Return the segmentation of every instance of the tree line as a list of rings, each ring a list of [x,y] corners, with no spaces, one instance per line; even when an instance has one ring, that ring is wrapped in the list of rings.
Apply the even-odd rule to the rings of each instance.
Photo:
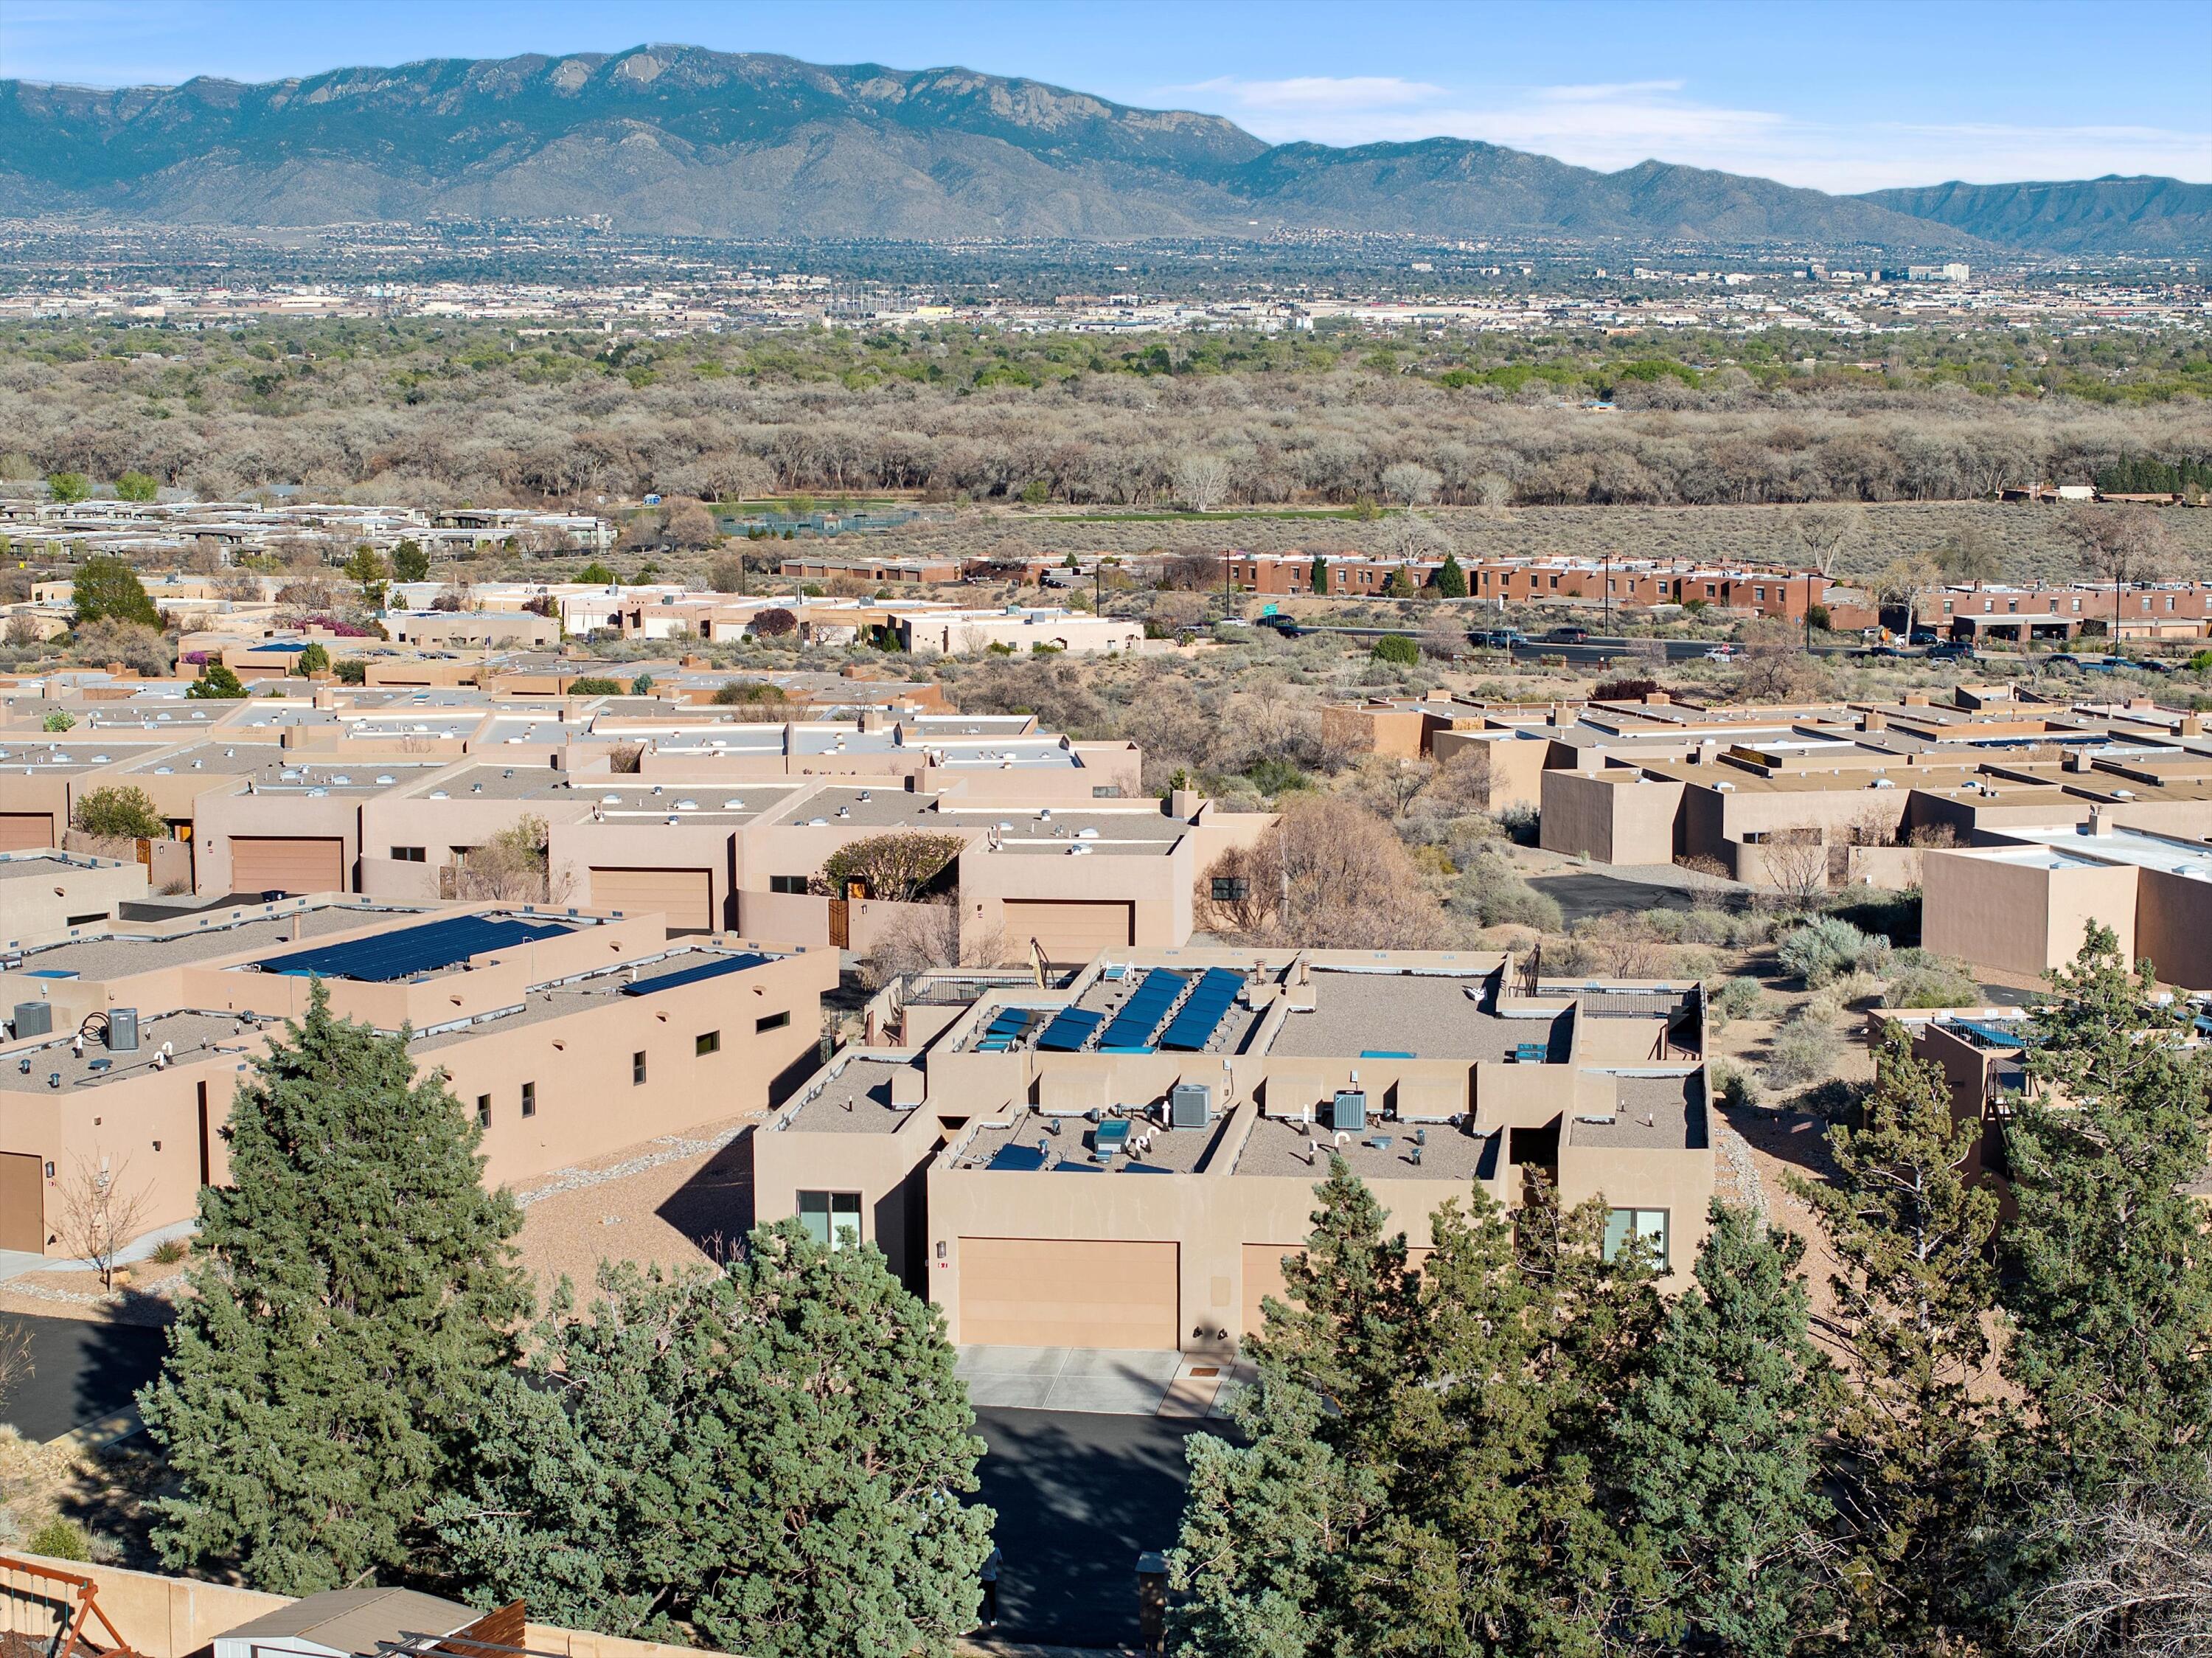
[[[374,504],[446,506],[664,496],[738,501],[779,491],[914,491],[938,499],[1170,508],[1185,505],[1192,459],[1219,464],[1218,503],[1246,505],[1387,500],[1391,467],[1426,468],[1444,505],[1705,504],[1960,499],[2045,479],[2082,482],[2131,456],[2212,454],[2201,395],[2142,406],[2094,401],[2087,390],[2121,384],[2130,369],[2083,364],[2083,385],[1999,396],[1915,373],[1795,375],[1766,363],[1697,369],[1645,354],[1613,363],[1597,351],[1540,363],[1430,361],[1430,348],[1347,342],[1340,350],[1265,341],[1193,369],[1194,353],[1223,347],[1178,338],[1094,362],[1098,343],[1073,337],[1011,343],[985,335],[881,342],[839,334],[638,342],[519,353],[492,332],[402,333],[332,323],[252,342],[158,335],[150,357],[70,354],[0,342],[0,472],[113,482],[129,476],[222,498],[272,484],[298,484]],[[1161,373],[1133,372],[1122,357],[1158,350]],[[1606,413],[1579,406],[1601,393],[1620,406]],[[1748,352],[1749,343],[1712,341],[1715,352]]]

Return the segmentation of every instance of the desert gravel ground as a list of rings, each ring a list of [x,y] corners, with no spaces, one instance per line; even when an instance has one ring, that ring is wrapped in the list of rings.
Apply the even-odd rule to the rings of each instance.
[[[565,1275],[587,1293],[601,1259],[671,1266],[708,1263],[723,1254],[751,1228],[753,1213],[750,1145],[742,1130],[757,1119],[743,1118],[698,1125],[675,1139],[646,1143],[527,1183],[517,1193],[525,1204],[525,1226],[518,1241],[524,1264],[544,1291]]]

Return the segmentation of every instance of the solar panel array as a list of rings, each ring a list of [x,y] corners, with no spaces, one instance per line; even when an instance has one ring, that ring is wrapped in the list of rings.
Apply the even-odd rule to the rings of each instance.
[[[1034,1016],[1034,1009],[1006,1007],[998,1012],[975,1045],[975,1051],[1000,1052],[1008,1051],[1024,1033]]]
[[[633,997],[643,996],[748,969],[775,959],[759,953],[742,953],[716,956],[684,968],[623,985],[620,994]]]
[[[1166,970],[1149,971],[1102,1034],[1099,1045],[1102,1049],[1143,1049],[1149,1042],[1189,981],[1183,974]]]
[[[1071,1052],[1080,1051],[1091,1034],[1106,1021],[1104,1014],[1069,1007],[1055,1015],[1041,1034],[1037,1045],[1040,1051]]]
[[[1203,1051],[1234,1003],[1244,983],[1242,974],[1224,968],[1208,968],[1200,978],[1194,989],[1160,1038],[1161,1048],[1188,1051]]]
[[[1036,1147],[1010,1143],[998,1149],[987,1166],[988,1169],[1023,1172],[1039,1170],[1045,1167],[1046,1153]]]
[[[449,917],[367,938],[348,941],[264,960],[255,965],[264,972],[349,979],[363,982],[390,982],[450,967],[484,952],[568,933],[574,929],[566,922],[536,922],[472,915]]]

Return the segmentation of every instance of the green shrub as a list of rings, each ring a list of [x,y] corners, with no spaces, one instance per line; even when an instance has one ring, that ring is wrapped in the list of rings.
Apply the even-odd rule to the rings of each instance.
[[[613,678],[603,676],[581,676],[572,681],[569,687],[570,695],[590,697],[621,695],[623,691],[622,684]]]
[[[319,641],[312,641],[307,644],[301,655],[298,668],[299,674],[303,677],[329,672],[331,661],[325,648]]]
[[[207,664],[203,670],[202,676],[187,687],[186,697],[190,699],[243,699],[248,695],[246,689],[234,670],[226,664],[216,661]]]
[[[157,1265],[172,1265],[184,1260],[189,1253],[189,1247],[182,1240],[168,1239],[161,1242],[150,1252],[150,1259]]]
[[[1847,920],[1825,915],[1798,926],[1783,939],[1777,952],[1784,967],[1813,988],[1857,969],[1878,970],[1888,954],[1887,940],[1869,937]]]
[[[1899,953],[1895,963],[1896,972],[1884,998],[1889,1006],[1913,1009],[1972,1007],[1979,1005],[1983,998],[1979,985],[1964,963],[1916,949]]]
[[[1765,1010],[1765,998],[1758,979],[1740,976],[1729,978],[1708,997],[1708,1015],[1716,1031],[1733,1021],[1757,1017]]]
[[[1831,1071],[1840,1050],[1840,1041],[1832,1026],[1817,1019],[1796,1017],[1777,1032],[1771,1043],[1763,1069],[1764,1080],[1769,1088],[1784,1092],[1819,1081]]]
[[[1311,779],[1303,769],[1287,759],[1270,756],[1254,762],[1245,774],[1261,795],[1270,795],[1312,788]]]
[[[1420,652],[1418,642],[1404,635],[1392,634],[1377,640],[1372,648],[1371,655],[1375,661],[1396,666],[1407,667],[1418,666],[1420,661]]]
[[[1485,927],[1513,924],[1528,926],[1541,931],[1559,931],[1564,920],[1558,901],[1532,887],[1507,861],[1492,852],[1478,851],[1458,875],[1448,904],[1454,912],[1475,918]]]
[[[64,1517],[56,1516],[46,1521],[32,1532],[24,1544],[28,1552],[36,1556],[87,1564],[91,1560],[90,1541],[82,1527]]]
[[[337,661],[334,671],[339,683],[350,686],[366,686],[368,663],[359,657],[347,657]]]
[[[1711,1064],[1710,1071],[1716,1099],[1725,1107],[1737,1109],[1755,1107],[1759,1102],[1757,1083],[1748,1073],[1727,1060],[1715,1060]]]
[[[77,722],[73,715],[65,710],[57,710],[47,714],[42,722],[42,730],[48,733],[64,733],[74,728]]]
[[[91,790],[78,800],[74,815],[75,827],[86,833],[109,838],[148,838],[166,837],[169,827],[149,795],[142,789],[133,786],[110,786]]]

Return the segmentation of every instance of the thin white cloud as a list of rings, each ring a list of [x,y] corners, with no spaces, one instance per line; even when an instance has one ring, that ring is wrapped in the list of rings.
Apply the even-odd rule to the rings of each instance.
[[[1984,182],[2149,173],[2212,181],[2212,131],[2120,125],[2029,125],[1986,123],[1820,122],[1763,109],[1732,107],[1696,100],[1678,80],[1510,88],[1481,97],[1391,77],[1354,76],[1279,82],[1213,81],[1174,91],[1240,121],[1262,139],[1349,144],[1451,137],[1483,140],[1609,172],[1655,158],[1842,192],[1965,180]]]

